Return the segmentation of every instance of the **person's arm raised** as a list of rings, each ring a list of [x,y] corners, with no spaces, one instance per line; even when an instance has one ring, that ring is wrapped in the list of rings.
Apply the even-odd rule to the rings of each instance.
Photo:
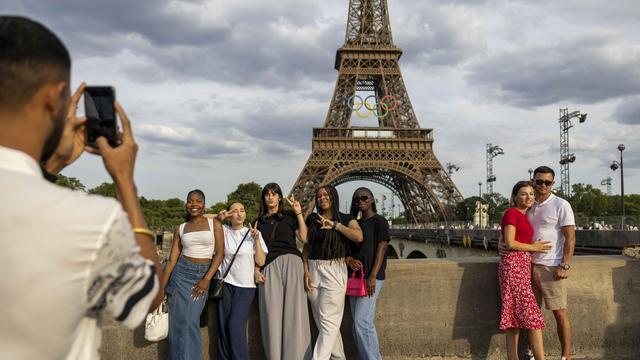
[[[57,175],[67,166],[76,161],[84,151],[86,134],[85,129],[86,117],[78,117],[76,113],[78,104],[80,99],[83,94],[86,85],[83,81],[72,96],[68,109],[66,123],[56,150],[44,165],[44,169],[50,174]]]
[[[122,123],[121,144],[114,148],[109,145],[105,137],[99,137],[96,141],[98,150],[85,146],[86,151],[100,154],[107,171],[114,181],[118,199],[127,215],[133,229],[147,229],[147,224],[144,218],[137,196],[137,191],[133,176],[138,145],[134,142],[130,121],[120,105],[117,101],[115,107]],[[151,261],[154,265],[158,282],[164,277],[154,243],[154,239],[146,234],[135,233],[135,239],[140,248],[139,255]],[[163,293],[159,290],[148,311],[156,309],[161,303],[163,299]]]
[[[297,239],[304,243],[307,243],[307,237],[308,229],[305,221],[300,203],[296,200],[293,194],[286,198],[288,202],[292,208],[295,214],[298,224],[298,228],[296,231],[296,235]]]

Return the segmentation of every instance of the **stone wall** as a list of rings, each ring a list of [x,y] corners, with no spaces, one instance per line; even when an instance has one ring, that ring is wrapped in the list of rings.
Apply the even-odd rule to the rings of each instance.
[[[414,359],[429,356],[455,356],[471,359],[505,359],[504,335],[498,331],[499,293],[497,278],[497,258],[467,258],[454,260],[440,259],[400,260],[390,261],[387,276],[378,304],[377,325],[383,357]],[[640,261],[619,256],[584,256],[576,258],[569,279],[569,310],[574,329],[574,354],[609,359],[639,359],[640,353]],[[104,326],[102,359],[166,359],[166,340],[155,345],[144,341],[142,327],[130,332],[110,322]],[[254,303],[248,326],[251,359],[263,359],[257,308]],[[559,355],[559,345],[555,332],[555,322],[551,313],[543,310],[548,329],[544,331],[545,349],[548,354]],[[351,315],[346,308],[342,331],[349,360],[357,358],[350,333]],[[215,327],[203,328],[203,359],[215,359],[215,351],[209,356],[209,349],[215,349]],[[208,320],[215,325],[215,313],[212,305]]]

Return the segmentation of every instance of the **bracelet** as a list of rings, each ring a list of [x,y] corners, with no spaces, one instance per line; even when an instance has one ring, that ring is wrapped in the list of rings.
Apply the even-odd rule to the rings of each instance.
[[[297,216],[299,215],[302,215],[302,212],[294,214]]]
[[[155,233],[150,230],[146,228],[133,228],[130,230],[132,230],[134,234],[141,234],[149,236],[154,242],[156,238]]]

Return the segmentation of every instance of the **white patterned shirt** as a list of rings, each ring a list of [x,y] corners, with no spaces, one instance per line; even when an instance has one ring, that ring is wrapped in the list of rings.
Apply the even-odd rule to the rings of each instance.
[[[0,146],[0,242],[2,258],[0,265],[0,358],[16,360],[29,359],[97,359],[101,339],[100,320],[102,316],[111,317],[130,328],[137,327],[145,317],[159,287],[153,263],[141,256],[126,215],[117,201],[63,188],[43,180],[38,163],[25,153]]]

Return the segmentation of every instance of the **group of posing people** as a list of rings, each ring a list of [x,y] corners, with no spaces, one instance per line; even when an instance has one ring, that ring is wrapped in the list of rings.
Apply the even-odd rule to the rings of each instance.
[[[499,326],[501,330],[505,331],[508,360],[518,360],[518,341],[520,329],[527,329],[530,349],[535,360],[545,360],[542,331],[546,325],[535,297],[543,298],[547,309],[551,310],[555,318],[562,351],[562,360],[569,360],[571,349],[571,327],[567,307],[567,286],[566,279],[569,273],[575,244],[575,224],[573,211],[569,203],[551,192],[555,179],[555,172],[550,168],[543,165],[534,170],[533,179],[529,181],[519,181],[514,185],[511,195],[512,206],[505,211],[501,223],[502,230],[499,251],[501,256],[499,266],[499,280],[501,292],[501,313]]]
[[[236,201],[212,218],[205,217],[205,195],[199,189],[189,192],[186,203],[187,221],[176,228],[170,256],[161,283],[169,304],[169,359],[199,359],[202,349],[199,320],[206,303],[210,282],[217,272],[225,284],[224,295],[218,303],[218,359],[249,359],[246,332],[248,313],[258,285],[259,309],[263,345],[268,359],[346,359],[340,333],[348,277],[351,272],[361,272],[366,280],[366,296],[348,297],[354,322],[353,333],[360,359],[381,359],[374,321],[376,302],[385,278],[386,248],[390,238],[387,220],[376,212],[375,200],[369,188],[359,188],[353,193],[350,214],[340,213],[338,193],[333,186],[321,186],[315,194],[316,211],[305,219],[300,203],[293,197],[285,198],[279,184],[269,183],[262,190],[259,217],[247,224],[244,205]],[[309,304],[319,333],[312,349],[308,314]],[[284,199],[289,202],[292,210],[285,210]],[[298,240],[304,244],[304,252],[299,251]]]
[[[148,229],[138,200],[134,174],[137,147],[128,117],[119,103],[114,104],[123,127],[118,146],[113,148],[103,136],[96,140],[96,148],[86,147],[85,119],[75,115],[85,84],[70,95],[71,58],[64,44],[44,25],[23,17],[0,16],[0,246],[2,250],[0,293],[0,348],[7,359],[99,359],[102,317],[109,317],[133,329],[167,297],[170,304],[169,346],[172,358],[199,358],[201,349],[198,323],[209,284],[216,271],[227,272],[225,294],[219,305],[220,359],[243,359],[248,356],[245,332],[248,309],[258,282],[261,328],[267,359],[345,359],[339,330],[345,301],[347,273],[362,270],[367,280],[367,296],[350,298],[356,344],[361,359],[380,359],[374,321],[376,299],[383,284],[388,230],[385,219],[376,214],[374,197],[367,188],[358,189],[353,196],[350,215],[338,212],[339,198],[334,187],[324,186],[316,191],[316,212],[304,219],[299,203],[290,198],[293,211],[284,211],[284,196],[278,184],[268,184],[262,191],[260,216],[247,227],[243,205],[235,203],[211,220],[204,217],[205,194],[195,190],[187,196],[188,221],[176,228],[174,245],[166,270],[161,267],[154,243],[156,235]],[[555,173],[545,166],[534,170],[533,182],[518,182],[512,192],[513,207],[504,214],[499,272],[502,300],[500,328],[506,331],[509,360],[516,360],[519,329],[527,329],[536,360],[544,359],[541,330],[545,324],[533,293],[538,290],[555,317],[564,359],[570,359],[571,327],[568,314],[566,282],[571,266],[575,238],[573,214],[569,203],[551,193]],[[115,185],[118,201],[54,186],[56,175],[86,152],[100,156]],[[320,333],[315,346],[311,346],[307,300]],[[298,251],[296,240],[306,243],[304,253]],[[237,259],[231,266],[231,256],[237,251]],[[43,214],[33,215],[36,208]]]

